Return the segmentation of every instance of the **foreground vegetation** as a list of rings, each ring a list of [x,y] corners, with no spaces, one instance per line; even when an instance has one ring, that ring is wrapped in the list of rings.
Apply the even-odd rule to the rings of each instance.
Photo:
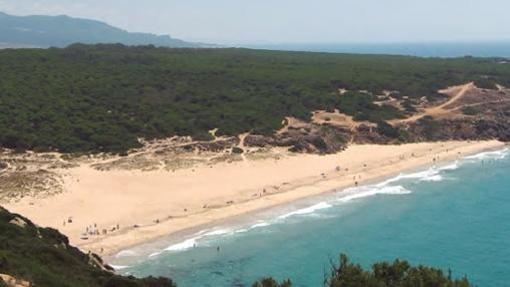
[[[138,279],[130,277],[122,277],[114,274],[108,266],[104,265],[99,257],[93,254],[85,254],[76,248],[69,245],[68,239],[57,231],[49,228],[39,228],[27,219],[18,215],[12,214],[0,207],[0,274],[6,274],[21,280],[25,280],[37,287],[169,287],[175,286],[171,280],[164,278],[152,278]],[[0,286],[5,285],[0,278]]]
[[[329,277],[325,279],[324,286],[331,287],[470,287],[472,286],[466,278],[460,279],[452,279],[450,274],[446,275],[439,269],[423,266],[413,267],[406,261],[395,260],[391,263],[387,262],[375,263],[370,271],[365,270],[359,265],[351,263],[346,255],[341,255],[339,266],[333,266]],[[287,280],[280,283],[271,278],[267,278],[253,284],[253,287],[292,287],[291,281]]]
[[[456,59],[430,59],[410,57],[263,51],[239,49],[171,49],[148,47],[128,47],[120,45],[74,45],[64,49],[32,50],[0,50],[0,146],[19,149],[58,150],[65,152],[111,152],[120,153],[139,145],[138,138],[160,138],[176,135],[190,135],[197,139],[210,139],[209,130],[219,128],[218,134],[235,135],[247,131],[268,136],[281,127],[284,117],[292,116],[309,121],[310,111],[319,109],[330,110],[337,109],[358,119],[380,123],[390,119],[405,117],[405,113],[389,106],[372,104],[373,96],[387,90],[400,92],[394,94],[412,111],[410,102],[426,97],[430,102],[441,98],[437,90],[449,86],[474,81],[481,87],[493,87],[495,83],[510,86],[510,66],[495,59],[460,58]],[[338,88],[351,91],[339,98]]]

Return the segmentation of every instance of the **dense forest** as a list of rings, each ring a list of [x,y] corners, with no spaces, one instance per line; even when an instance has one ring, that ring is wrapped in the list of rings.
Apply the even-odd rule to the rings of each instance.
[[[101,258],[94,254],[84,254],[78,249],[70,245],[67,238],[56,230],[48,228],[40,228],[36,226],[28,219],[16,214],[11,213],[0,207],[0,274],[6,274],[20,280],[25,280],[39,287],[176,287],[175,281],[165,278],[142,278],[126,277],[115,275],[107,265],[103,264]],[[345,255],[341,255],[339,265],[331,267],[331,273],[326,277],[324,285],[330,287],[439,287],[471,287],[467,279],[452,279],[450,275],[445,275],[441,270],[422,266],[414,267],[405,261],[397,260],[391,263],[383,262],[374,264],[371,271],[364,270],[361,266],[351,263]],[[253,284],[254,287],[292,287],[290,279],[280,283],[271,278],[267,278]],[[0,286],[7,286],[0,278]]]
[[[376,94],[386,90],[400,92],[395,95],[403,99],[417,99],[423,97],[433,101],[441,97],[437,91],[448,86],[474,81],[481,87],[493,87],[495,83],[510,86],[510,66],[497,59],[460,58],[452,59],[419,58],[413,57],[290,52],[237,49],[176,49],[114,45],[86,45],[76,44],[64,49],[46,49],[0,50],[0,145],[7,148],[43,150],[58,150],[64,152],[124,152],[139,145],[138,138],[154,139],[177,135],[189,135],[197,139],[209,139],[208,131],[218,127],[219,134],[234,135],[248,131],[255,134],[268,135],[281,127],[283,119],[288,115],[309,121],[311,111],[319,109],[331,110],[337,109],[358,119],[379,122],[407,116],[402,112],[389,106],[373,105],[371,95],[358,91],[363,90]],[[352,91],[341,97],[337,96],[340,88]]]

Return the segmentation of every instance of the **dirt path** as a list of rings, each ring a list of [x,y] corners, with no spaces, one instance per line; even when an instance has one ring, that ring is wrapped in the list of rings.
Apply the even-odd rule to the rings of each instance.
[[[245,145],[245,141],[246,137],[251,133],[248,132],[246,133],[240,134],[239,137],[240,140],[238,145],[236,146],[242,150],[241,157],[244,163],[247,163],[248,161],[246,157],[246,153],[248,150],[246,146]]]
[[[510,99],[501,99],[501,100],[482,102],[480,103],[466,104],[449,110],[451,111],[455,111],[463,109],[469,107],[476,107],[485,105],[490,104],[498,104],[510,102]]]
[[[467,92],[475,87],[474,82],[469,83],[461,86],[452,87],[444,90],[439,91],[440,93],[445,94],[451,94],[455,93],[453,97],[452,97],[446,102],[438,106],[433,107],[425,109],[425,111],[421,113],[405,119],[391,121],[392,124],[397,124],[414,122],[419,120],[424,117],[429,116],[436,116],[446,114],[451,112],[459,108],[449,109],[447,107],[452,104],[456,102],[464,96]]]

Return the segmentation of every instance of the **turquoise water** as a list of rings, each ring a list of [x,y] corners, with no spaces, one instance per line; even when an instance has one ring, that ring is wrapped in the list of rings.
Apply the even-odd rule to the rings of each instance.
[[[113,264],[127,264],[119,272],[138,276],[157,275],[168,276],[176,280],[180,286],[248,286],[262,276],[271,276],[281,279],[291,278],[296,286],[322,286],[323,273],[331,260],[336,261],[340,252],[346,253],[355,261],[367,266],[374,261],[401,258],[409,260],[412,264],[425,264],[453,270],[456,277],[467,274],[471,281],[480,286],[508,286],[510,279],[510,162],[509,150],[481,154],[445,166],[402,175],[382,183],[317,198],[312,201],[298,203],[294,206],[267,211],[261,214],[247,216],[242,221],[209,228],[189,235],[184,240],[160,243],[122,252],[112,260]]]

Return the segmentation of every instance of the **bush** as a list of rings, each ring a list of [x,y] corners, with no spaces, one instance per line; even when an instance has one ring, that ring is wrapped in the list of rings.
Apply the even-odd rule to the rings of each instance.
[[[340,263],[338,267],[332,266],[331,274],[327,281],[327,286],[332,287],[356,287],[360,286],[367,287],[413,287],[417,286],[424,287],[435,287],[439,286],[448,287],[471,287],[469,281],[465,278],[458,280],[452,279],[450,275],[447,276],[439,269],[423,266],[413,267],[406,261],[396,260],[391,263],[387,262],[375,263],[370,271],[365,270],[359,265],[351,263],[346,255],[342,254],[340,257]]]
[[[245,151],[244,150],[238,147],[233,147],[232,149],[232,153],[235,154],[241,154]]]
[[[480,110],[474,107],[466,107],[462,109],[463,114],[467,115],[472,116],[478,115],[480,112]]]
[[[399,130],[395,128],[391,125],[386,122],[382,121],[381,121],[377,123],[377,132],[382,135],[391,138],[399,138],[400,136],[401,135]]]
[[[291,281],[289,280],[282,281],[281,283],[278,283],[275,279],[271,278],[265,278],[261,280],[257,282],[256,282],[251,286],[254,287],[291,287],[292,285]]]
[[[424,287],[472,287],[467,278],[459,279],[452,279],[449,272],[447,276],[439,269],[423,266],[413,267],[406,261],[396,260],[392,262],[385,262],[375,263],[369,271],[363,269],[360,265],[351,263],[347,255],[341,254],[338,266],[332,266],[330,274],[325,280],[324,287]],[[267,278],[253,284],[252,287],[292,287],[290,280],[285,281],[279,284],[274,278]]]

